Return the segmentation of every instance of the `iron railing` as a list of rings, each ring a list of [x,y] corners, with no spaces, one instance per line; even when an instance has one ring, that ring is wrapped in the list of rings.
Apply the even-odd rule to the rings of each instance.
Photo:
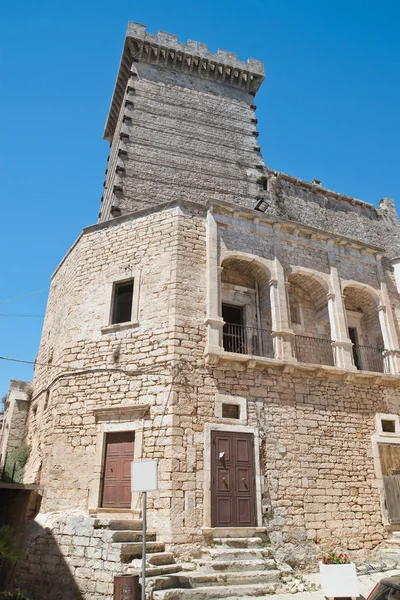
[[[272,334],[270,330],[262,329],[235,324],[225,323],[223,330],[223,347],[225,351],[236,353],[274,358],[274,351]]]
[[[307,336],[295,335],[295,352],[297,360],[302,363],[317,364],[334,366],[334,359],[333,355],[332,342],[330,339]]]
[[[0,468],[0,482],[12,483],[16,482],[16,478],[17,460],[12,465],[8,459],[8,453],[5,456],[4,462]],[[0,455],[0,465],[2,458]]]
[[[375,347],[364,346],[358,345],[353,345],[353,354],[354,364],[357,369],[365,371],[381,372],[382,374],[384,371],[384,363],[382,350]]]

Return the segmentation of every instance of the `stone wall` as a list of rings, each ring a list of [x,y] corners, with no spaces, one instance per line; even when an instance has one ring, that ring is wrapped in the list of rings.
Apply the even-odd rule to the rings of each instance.
[[[0,464],[3,465],[8,454],[8,460],[12,456],[14,451],[18,449],[25,441],[26,435],[26,423],[28,415],[31,390],[29,382],[12,380],[10,383],[9,390],[5,402],[4,409],[3,426],[0,432]]]

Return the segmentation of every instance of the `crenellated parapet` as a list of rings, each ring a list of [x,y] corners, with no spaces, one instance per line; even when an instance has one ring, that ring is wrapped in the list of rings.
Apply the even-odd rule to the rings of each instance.
[[[129,22],[126,35],[124,47],[110,109],[104,133],[105,139],[110,139],[114,131],[128,81],[131,74],[131,67],[133,62],[140,62],[154,65],[176,71],[183,72],[219,83],[246,90],[251,93],[256,93],[264,79],[264,66],[262,62],[254,59],[249,59],[245,62],[238,59],[235,53],[219,49],[217,53],[209,52],[206,44],[190,40],[185,44],[179,42],[177,36],[160,30],[156,35],[148,33],[145,26],[137,23]]]

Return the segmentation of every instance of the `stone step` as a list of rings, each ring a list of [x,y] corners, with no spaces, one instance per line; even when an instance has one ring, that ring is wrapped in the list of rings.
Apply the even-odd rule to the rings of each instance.
[[[94,529],[107,529],[115,531],[122,530],[127,530],[142,531],[143,525],[142,520],[126,520],[128,519],[119,520],[104,518],[94,519]]]
[[[202,548],[203,555],[201,559],[205,560],[210,559],[213,561],[234,561],[232,560],[241,561],[261,560],[264,558],[270,558],[272,554],[270,548],[225,548],[222,547],[218,548]]]
[[[141,531],[127,530],[119,530],[113,532],[112,537],[113,542],[138,542],[142,541],[143,537],[143,533]],[[152,531],[147,531],[146,536],[146,541],[156,541],[156,532]]]
[[[113,545],[120,548],[121,559],[122,557],[125,559],[124,561],[142,557],[142,543],[114,543]],[[163,553],[165,546],[163,542],[148,542],[146,545],[146,553]]]
[[[143,521],[135,519],[136,520],[109,520],[108,527],[111,530],[127,530],[142,531],[143,527]]]
[[[230,527],[225,528],[223,527],[209,528],[203,527],[202,531],[205,537],[217,538],[232,537],[238,538],[241,537],[245,538],[258,536],[263,538],[267,537],[266,531],[267,532],[266,528],[262,527],[242,527],[238,528]]]
[[[236,571],[240,572],[251,571],[260,571],[274,569],[276,568],[276,560],[267,558],[262,560],[244,560],[238,561],[234,560],[222,561],[224,560],[212,561],[198,561],[199,569],[206,572],[219,571],[235,572]]]
[[[257,546],[262,548],[264,541],[259,537],[250,537],[246,538],[238,537],[240,538],[232,537],[225,537],[221,538],[214,538],[213,541],[215,545],[223,547],[244,548],[248,548]]]
[[[155,552],[145,558],[148,565],[152,565],[157,566],[174,564],[175,560],[173,554],[168,552]]]
[[[260,583],[264,583],[279,582],[279,570],[271,570],[269,571],[228,572],[222,573],[194,573],[177,576],[183,585],[181,587],[198,587],[221,586],[246,585]]]
[[[181,572],[181,566],[178,564],[164,564],[166,565],[152,566],[146,568],[146,577],[150,578],[155,577],[164,576]]]
[[[279,582],[267,583],[258,583],[250,585],[217,586],[177,589],[176,588],[157,591],[153,592],[153,600],[214,600],[218,598],[222,598],[232,600],[232,598],[237,598],[241,600],[248,598],[261,597],[266,594],[273,594],[278,586]]]

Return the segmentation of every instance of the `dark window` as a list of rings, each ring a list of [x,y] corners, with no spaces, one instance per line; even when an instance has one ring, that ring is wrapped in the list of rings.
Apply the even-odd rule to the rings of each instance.
[[[243,307],[224,304],[222,304],[222,317],[225,322],[229,324],[241,326],[243,325]]]
[[[224,404],[223,402],[222,407],[222,417],[227,418],[235,419],[239,419],[240,417],[240,409],[239,405],[233,404]]]
[[[133,288],[134,282],[131,280],[115,284],[114,291],[112,317],[112,324],[128,322],[131,321],[133,294]]]
[[[348,330],[350,339],[353,344],[353,356],[354,364],[359,371],[361,368],[361,364],[359,359],[359,355],[357,351],[358,343],[357,329],[354,327],[349,327]]]
[[[382,427],[382,431],[386,433],[395,433],[395,421],[393,420],[386,420],[382,419],[381,422]]]
[[[294,297],[290,298],[290,308],[291,322],[294,324],[301,324],[300,306],[298,300]]]
[[[243,324],[244,321],[243,316],[243,307],[234,306],[225,304],[222,304],[222,317],[225,322],[223,329],[223,347],[225,351],[245,354],[247,353],[246,346],[246,341],[245,330]]]

